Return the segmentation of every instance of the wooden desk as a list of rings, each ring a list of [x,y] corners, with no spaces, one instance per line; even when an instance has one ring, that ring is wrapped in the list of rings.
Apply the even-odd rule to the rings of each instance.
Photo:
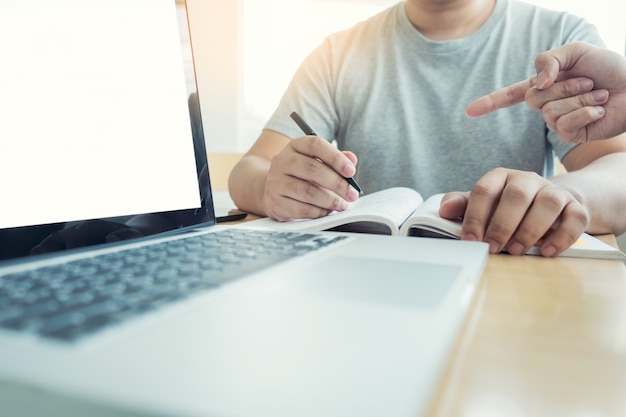
[[[430,416],[505,416],[509,417],[526,416],[626,416],[626,270],[623,262],[580,259],[548,259],[532,256],[516,257],[505,255],[491,255],[468,317],[431,408]],[[615,238],[606,235],[602,240],[615,245]]]
[[[624,262],[566,258],[550,259],[533,256],[490,255],[482,280],[457,343],[433,400],[429,417],[600,417],[626,417],[626,270]],[[614,236],[600,237],[609,244],[617,245]]]

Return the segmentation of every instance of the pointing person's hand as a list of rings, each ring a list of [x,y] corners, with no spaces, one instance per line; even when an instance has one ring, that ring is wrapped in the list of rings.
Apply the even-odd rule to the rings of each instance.
[[[467,108],[466,113],[472,117],[482,116],[495,110],[511,106],[526,101],[530,107],[541,111],[548,128],[555,132],[562,141],[579,143],[608,138],[626,132],[626,58],[614,52],[579,42],[566,45],[540,54],[535,61],[537,75],[495,91],[472,102]]]

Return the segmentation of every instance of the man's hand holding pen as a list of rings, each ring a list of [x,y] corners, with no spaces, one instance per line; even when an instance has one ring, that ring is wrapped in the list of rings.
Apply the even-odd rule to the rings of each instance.
[[[301,138],[293,139],[272,159],[266,180],[263,202],[267,215],[279,221],[301,218],[317,218],[325,216],[334,211],[342,211],[348,208],[349,203],[358,200],[359,192],[345,179],[353,177],[356,171],[357,158],[352,152],[339,150],[325,139],[308,135]]]

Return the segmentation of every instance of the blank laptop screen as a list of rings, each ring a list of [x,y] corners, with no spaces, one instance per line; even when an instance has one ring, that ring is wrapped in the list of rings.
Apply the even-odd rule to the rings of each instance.
[[[4,0],[0,4],[0,43],[4,59],[0,70],[0,192],[2,203],[0,219],[0,260],[128,239],[214,221],[208,172],[185,7],[182,2],[170,0]]]

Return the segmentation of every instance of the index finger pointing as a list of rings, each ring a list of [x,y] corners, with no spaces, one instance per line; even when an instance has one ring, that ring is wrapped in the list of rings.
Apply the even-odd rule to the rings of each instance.
[[[526,92],[530,88],[535,85],[536,75],[531,78],[515,83],[503,88],[494,91],[489,94],[475,100],[466,107],[466,114],[471,117],[477,117],[482,116],[499,109],[509,107],[524,101]]]

